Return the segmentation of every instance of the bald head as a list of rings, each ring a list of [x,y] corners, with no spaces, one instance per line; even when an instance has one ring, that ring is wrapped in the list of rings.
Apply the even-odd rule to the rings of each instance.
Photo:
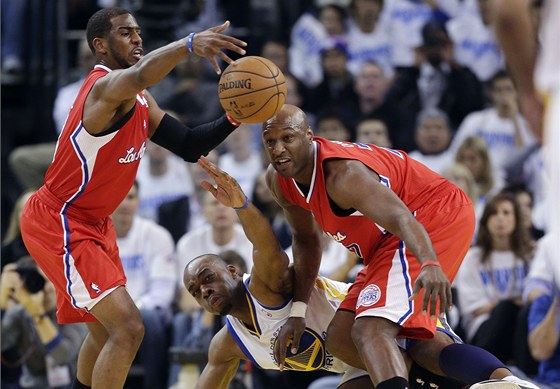
[[[275,116],[263,123],[263,127],[262,128],[263,132],[269,130],[274,127],[289,127],[296,130],[301,131],[306,131],[309,127],[308,119],[306,115],[301,109],[296,106],[288,104],[284,104],[277,114]]]

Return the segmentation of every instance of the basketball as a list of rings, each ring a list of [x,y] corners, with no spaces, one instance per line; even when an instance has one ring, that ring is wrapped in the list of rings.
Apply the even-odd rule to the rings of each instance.
[[[259,123],[264,122],[272,117],[277,113],[284,103],[287,91],[284,75],[274,63],[266,58],[255,56],[247,56],[239,59],[230,64],[224,71],[219,81],[218,93],[220,102],[224,110],[236,121],[243,123]]]

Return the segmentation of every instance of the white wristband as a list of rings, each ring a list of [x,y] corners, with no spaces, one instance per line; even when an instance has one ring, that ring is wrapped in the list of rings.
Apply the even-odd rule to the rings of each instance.
[[[305,318],[307,308],[307,304],[303,302],[300,301],[296,301],[292,303],[292,306],[290,312],[289,317],[298,317]]]

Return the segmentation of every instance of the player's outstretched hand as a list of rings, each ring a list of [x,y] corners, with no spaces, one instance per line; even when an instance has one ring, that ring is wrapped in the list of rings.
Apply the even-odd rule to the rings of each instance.
[[[201,182],[201,186],[208,191],[221,203],[226,206],[235,208],[242,207],[246,201],[246,196],[235,179],[202,156],[199,158],[198,163],[201,167],[215,182],[216,186],[206,181]]]
[[[429,306],[429,313],[432,318],[434,318],[438,312],[436,312],[438,299],[440,303],[440,311],[442,312],[451,307],[452,302],[451,285],[448,279],[442,270],[440,266],[424,266],[415,282],[413,293],[409,300],[411,301],[415,299],[422,288],[424,288],[424,294],[422,304],[422,312],[428,312],[428,304]]]
[[[288,346],[291,348],[291,353],[296,354],[299,347],[300,340],[305,330],[306,326],[305,318],[299,317],[289,317],[286,323],[282,327],[276,341],[274,348],[274,355],[280,369],[283,370]]]
[[[221,33],[229,27],[230,23],[228,20],[221,25],[216,26],[195,34],[192,41],[192,46],[193,52],[199,56],[207,58],[214,68],[217,74],[221,74],[221,70],[216,59],[216,55],[229,64],[234,61],[221,49],[226,49],[242,55],[243,55],[247,52],[242,48],[248,45],[246,42],[230,36]]]

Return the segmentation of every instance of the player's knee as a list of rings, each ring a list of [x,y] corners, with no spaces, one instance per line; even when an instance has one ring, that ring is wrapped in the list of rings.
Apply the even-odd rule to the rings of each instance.
[[[120,346],[127,349],[136,350],[140,344],[144,336],[145,329],[141,319],[132,319],[124,322],[119,325],[111,336],[113,337],[115,341],[119,343]]]

